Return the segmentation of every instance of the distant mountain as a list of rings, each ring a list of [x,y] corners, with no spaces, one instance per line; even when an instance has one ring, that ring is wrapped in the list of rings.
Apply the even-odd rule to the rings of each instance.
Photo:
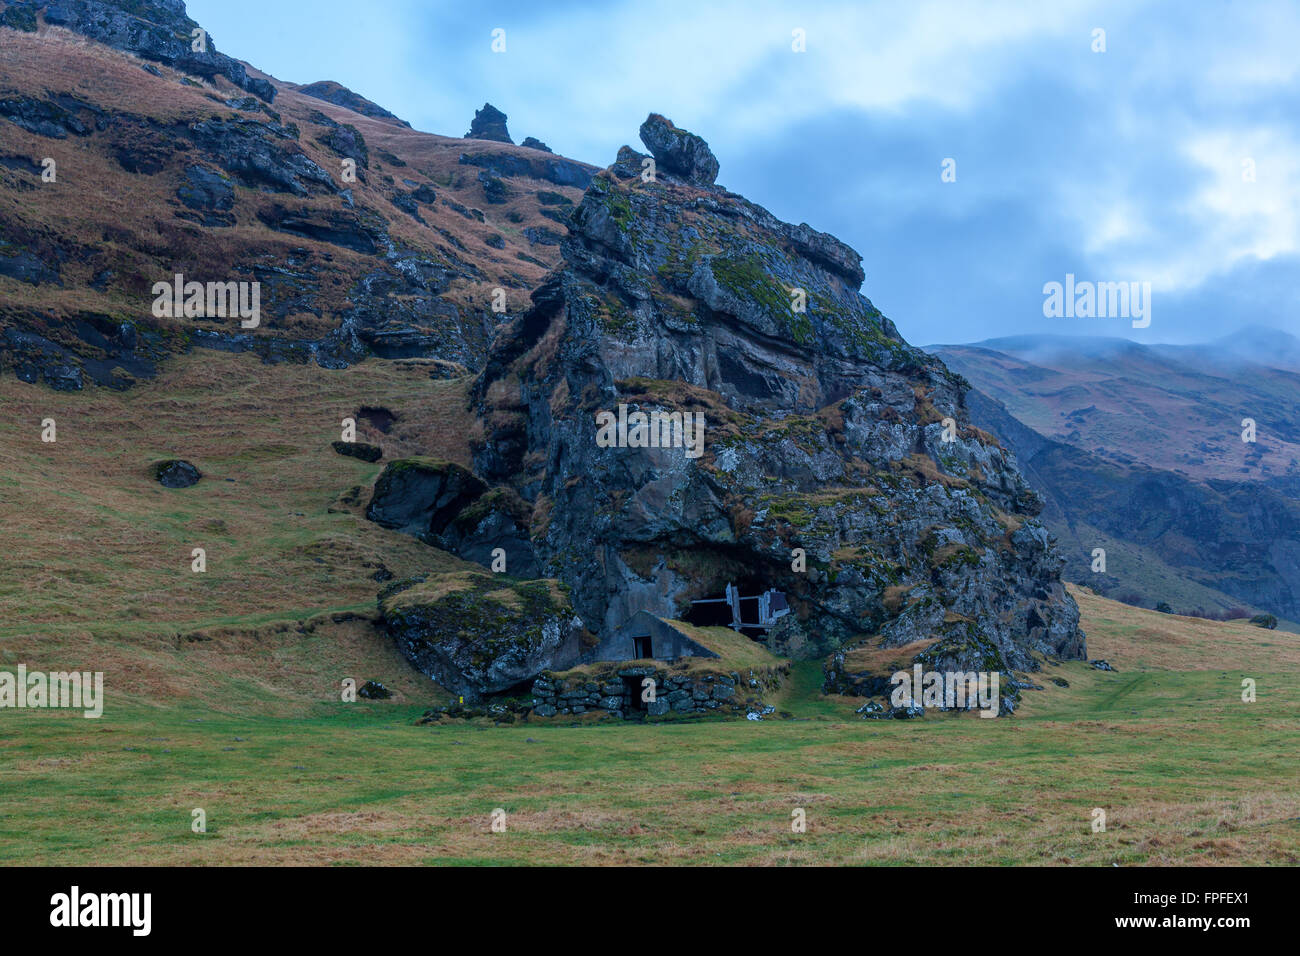
[[[1250,362],[1217,346],[1147,346],[1121,339],[1050,336],[1016,336],[963,345],[932,346],[928,349],[990,396],[996,396],[1016,418],[1043,435],[1078,447],[1104,460],[1125,465],[1144,464],[1197,480],[1219,479],[1249,481],[1300,477],[1300,372]],[[1256,422],[1256,442],[1242,442],[1242,421],[1248,417]]]
[[[1165,600],[1177,610],[1224,610],[1240,605],[1300,620],[1300,374],[1285,367],[1300,342],[1285,333],[1255,329],[1203,346],[1142,345],[1125,340],[1042,336],[1019,336],[928,348],[976,386],[968,399],[973,421],[1003,438],[1015,452],[1024,475],[1045,499],[1044,520],[1061,542],[1067,561],[1067,578],[1151,607]],[[1092,572],[1092,551],[1106,549],[1106,573]],[[1242,441],[1242,419],[1255,420],[1256,441]]]
[[[1229,355],[1248,361],[1275,368],[1300,371],[1300,338],[1280,330],[1257,326],[1250,326],[1217,340],[1205,349],[1220,356]]]

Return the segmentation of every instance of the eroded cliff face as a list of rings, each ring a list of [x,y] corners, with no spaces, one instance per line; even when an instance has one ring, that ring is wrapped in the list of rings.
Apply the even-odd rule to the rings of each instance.
[[[1071,659],[1085,654],[1077,608],[1058,578],[1062,564],[1034,516],[1040,506],[1006,450],[967,423],[964,380],[902,340],[893,324],[857,291],[864,278],[858,254],[829,235],[781,222],[760,207],[713,184],[718,164],[703,140],[653,115],[641,129],[652,158],[624,146],[615,164],[595,177],[571,218],[561,265],[533,295],[532,306],[498,337],[474,392],[486,429],[475,455],[476,470],[490,485],[509,486],[532,508],[525,535],[542,573],[570,584],[574,608],[592,631],[614,629],[639,610],[678,618],[689,612],[691,600],[721,593],[728,582],[785,590],[794,611],[778,630],[781,644],[826,651],[877,633],[888,647],[939,639],[925,650],[927,664],[992,670],[1036,670],[1033,650]],[[706,427],[699,458],[680,447],[601,447],[596,416],[625,411],[701,413]]]

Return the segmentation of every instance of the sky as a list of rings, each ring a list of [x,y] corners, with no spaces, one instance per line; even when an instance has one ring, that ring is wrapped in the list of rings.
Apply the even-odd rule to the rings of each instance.
[[[1300,332],[1300,3],[1232,0],[992,2],[988,0],[790,3],[655,0],[505,3],[428,0],[188,0],[189,14],[209,31],[218,48],[286,81],[337,80],[427,132],[460,137],[485,101],[507,113],[513,139],[535,136],[565,156],[605,167],[624,143],[643,149],[636,132],[647,113],[658,112],[708,140],[722,167],[717,181],[784,218],[833,234],[862,254],[867,278],[862,289],[913,344],[958,343],[1014,334],[1102,334],[1147,342],[1201,342],[1256,325]],[[1130,317],[1045,316],[1046,283],[1067,281],[1150,283],[1149,326],[1135,329]]]

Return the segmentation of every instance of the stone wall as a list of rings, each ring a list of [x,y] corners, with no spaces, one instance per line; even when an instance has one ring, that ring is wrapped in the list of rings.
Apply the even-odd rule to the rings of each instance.
[[[533,683],[533,716],[544,717],[597,713],[628,720],[664,718],[680,714],[720,714],[735,717],[772,712],[761,699],[764,690],[780,686],[780,672],[766,672],[762,674],[695,670],[674,672],[665,667],[645,664],[603,667],[577,673],[545,673]],[[655,701],[642,703],[642,682],[647,676],[655,680]]]

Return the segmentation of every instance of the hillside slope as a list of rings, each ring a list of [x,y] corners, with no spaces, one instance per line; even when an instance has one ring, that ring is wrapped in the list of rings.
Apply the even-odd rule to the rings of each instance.
[[[1224,356],[1221,350],[1187,346],[1143,346],[1124,341],[1025,336],[964,346],[938,346],[931,349],[976,386],[969,401],[973,420],[1008,442],[1029,482],[1045,498],[1043,520],[1061,543],[1069,579],[1151,606],[1164,600],[1178,610],[1226,611],[1237,606],[1300,621],[1300,469],[1294,456],[1300,455],[1300,374]],[[1257,442],[1241,441],[1241,419],[1256,419]],[[1092,571],[1095,548],[1106,550],[1105,573]]]
[[[168,356],[195,346],[257,353],[268,360],[343,366],[372,355],[433,357],[477,369],[498,323],[526,303],[526,295],[556,263],[561,224],[591,175],[590,167],[536,149],[417,133],[397,120],[355,112],[239,65],[240,71],[274,89],[273,103],[249,94],[219,73],[205,77],[103,45],[48,22],[49,5],[36,3],[35,32],[0,27],[0,355],[0,369],[68,390],[95,384],[121,388],[153,374]],[[171,283],[178,272],[189,282],[260,281],[260,327],[247,332],[236,318],[158,318],[153,311],[155,282]],[[188,32],[181,4],[133,5],[153,14],[184,17],[169,29]],[[367,100],[333,96],[361,107]]]

